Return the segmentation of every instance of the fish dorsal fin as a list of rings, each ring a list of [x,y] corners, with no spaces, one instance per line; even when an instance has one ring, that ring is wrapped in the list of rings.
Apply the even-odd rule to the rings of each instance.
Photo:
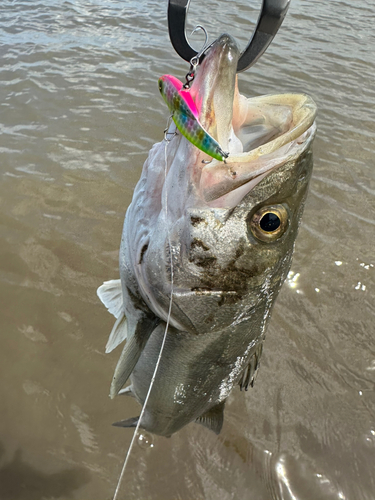
[[[128,331],[126,318],[123,312],[122,312],[116,321],[113,327],[106,345],[105,352],[109,353],[113,350],[127,338],[127,333]]]
[[[202,415],[195,420],[197,424],[198,423],[206,427],[211,430],[217,434],[219,434],[222,428],[224,419],[224,411],[225,401],[218,404]]]
[[[247,391],[249,387],[253,387],[259,369],[261,356],[263,347],[263,343],[260,343],[257,347],[255,351],[250,358],[241,375],[239,381],[240,390],[244,390]]]
[[[110,313],[114,315],[118,319],[123,311],[123,298],[122,293],[121,280],[120,279],[116,280],[112,280],[104,282],[97,290],[97,294],[99,298],[106,307]]]

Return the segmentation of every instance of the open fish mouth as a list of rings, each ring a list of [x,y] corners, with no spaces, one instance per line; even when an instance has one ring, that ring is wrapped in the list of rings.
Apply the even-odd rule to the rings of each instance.
[[[192,178],[202,201],[211,207],[234,207],[269,171],[302,154],[309,146],[315,135],[316,104],[309,96],[302,94],[267,95],[248,99],[239,93],[236,72],[239,50],[234,39],[225,33],[212,46],[198,69],[190,91],[192,97],[199,111],[199,121],[207,131],[229,155],[224,161],[215,160],[201,151],[197,150],[198,158],[194,158],[195,165]]]
[[[316,107],[310,96],[298,94],[283,94],[256,97],[247,99],[243,108],[247,108],[244,121],[234,129],[234,134],[238,137],[243,148],[242,152],[233,151],[224,163],[214,160],[203,167],[200,179],[200,190],[202,197],[209,206],[236,206],[239,200],[264,178],[270,171],[299,156],[309,147],[315,135],[316,127],[314,121],[316,113]]]

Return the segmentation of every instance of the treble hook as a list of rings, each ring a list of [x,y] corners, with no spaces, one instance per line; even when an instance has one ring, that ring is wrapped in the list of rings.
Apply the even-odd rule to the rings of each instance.
[[[263,0],[262,7],[255,30],[247,46],[240,56],[237,67],[237,72],[244,71],[253,65],[261,56],[272,41],[283,21],[289,6],[291,0]],[[184,60],[190,61],[199,55],[198,60],[209,47],[204,47],[203,52],[198,53],[190,46],[185,34],[185,24],[190,0],[169,0],[168,9],[168,24],[170,39],[173,46],[176,51]]]

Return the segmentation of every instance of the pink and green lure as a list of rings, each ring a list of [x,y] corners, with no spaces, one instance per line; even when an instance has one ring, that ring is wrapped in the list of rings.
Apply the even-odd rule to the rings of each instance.
[[[158,83],[160,92],[173,116],[173,119],[179,131],[192,143],[199,149],[210,156],[220,161],[224,161],[228,157],[228,153],[224,152],[218,143],[202,126],[199,121],[199,112],[195,103],[188,89],[184,89],[181,81],[170,75],[165,75],[160,77]]]

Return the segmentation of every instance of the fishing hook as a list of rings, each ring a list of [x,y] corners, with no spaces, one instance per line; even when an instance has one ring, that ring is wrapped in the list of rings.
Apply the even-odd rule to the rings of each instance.
[[[205,41],[202,49],[190,60],[190,64],[195,68],[199,63],[200,58],[204,52],[208,49],[211,44],[209,46],[208,41],[208,34],[205,28],[201,25],[197,25],[191,33],[192,36],[196,31],[200,29],[204,32],[205,36]]]
[[[164,139],[168,144],[173,138],[173,137],[177,135],[177,131],[176,130],[173,132],[169,132],[169,129],[172,122],[173,115],[174,114],[170,115],[168,119],[166,128],[164,130]]]
[[[189,72],[185,75],[186,83],[182,86],[186,89],[189,89],[191,84],[195,77],[195,73],[196,69],[199,64],[201,56],[205,53],[212,44],[208,44],[208,34],[205,28],[201,25],[197,25],[191,33],[192,36],[196,31],[200,29],[204,32],[205,36],[205,41],[203,46],[201,50],[194,56],[190,59],[190,67]]]
[[[240,56],[237,67],[237,72],[241,72],[247,69],[257,62],[257,61],[265,51],[272,41],[283,21],[289,6],[291,0],[263,0],[261,10],[255,30],[247,46]],[[192,48],[187,39],[185,33],[185,24],[190,0],[169,0],[168,7],[168,26],[171,43],[178,54],[185,60],[189,62],[199,55],[198,60],[204,53],[208,47],[204,47],[204,50],[199,53]]]

